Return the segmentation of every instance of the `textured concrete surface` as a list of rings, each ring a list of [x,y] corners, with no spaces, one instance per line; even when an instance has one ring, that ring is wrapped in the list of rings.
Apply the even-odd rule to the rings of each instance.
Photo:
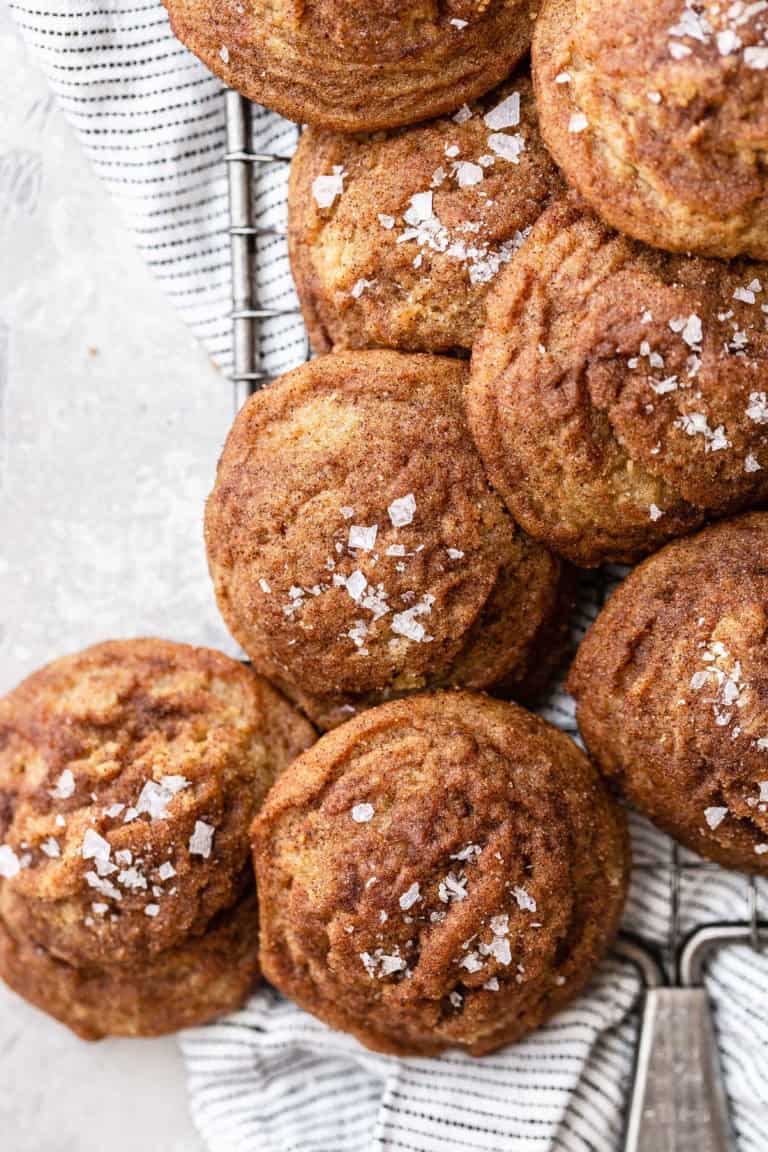
[[[0,519],[0,692],[50,658],[106,637],[155,634],[234,650],[216,613],[206,573],[201,538],[201,509],[232,413],[231,386],[216,373],[150,279],[31,62],[15,36],[7,11],[0,6]],[[89,1047],[0,988],[0,1148],[5,1152],[196,1152],[202,1148],[187,1114],[181,1063],[174,1041],[109,1042]]]

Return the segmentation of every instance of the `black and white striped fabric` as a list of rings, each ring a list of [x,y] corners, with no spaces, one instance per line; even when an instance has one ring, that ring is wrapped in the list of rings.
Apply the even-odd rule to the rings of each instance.
[[[605,963],[588,993],[528,1041],[477,1062],[455,1052],[436,1060],[397,1060],[371,1055],[350,1038],[327,1029],[269,989],[258,992],[244,1010],[215,1025],[182,1036],[193,1116],[212,1152],[547,1152],[614,1152],[619,1148],[635,1041],[638,977],[615,957]],[[172,37],[162,5],[147,0],[11,0],[19,30],[40,63],[87,156],[106,185],[153,273],[214,360],[226,371],[231,365],[229,243],[227,233],[226,124],[222,86]],[[763,1152],[768,1146],[768,959],[743,948],[721,952],[707,973],[740,1152]],[[634,816],[632,822],[636,866],[625,927],[646,940],[664,942],[670,926],[670,841]],[[745,884],[739,877],[723,873],[685,871],[681,894],[682,926],[747,916]],[[283,240],[271,235],[257,240],[256,289],[264,306],[286,308],[296,304]],[[304,340],[300,322],[286,316],[265,324],[259,345],[268,372],[278,373],[303,358]],[[285,168],[274,166],[257,175],[253,199],[260,223],[279,231],[285,222]],[[260,110],[254,116],[255,143],[263,150],[291,154],[296,128]],[[556,725],[574,731],[572,705],[562,691],[555,691],[543,711]],[[581,632],[598,609],[596,587],[585,577],[575,629]]]

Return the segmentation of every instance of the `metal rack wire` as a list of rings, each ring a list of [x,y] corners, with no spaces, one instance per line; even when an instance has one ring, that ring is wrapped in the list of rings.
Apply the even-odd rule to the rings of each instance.
[[[260,325],[267,319],[299,315],[298,308],[264,308],[256,297],[254,279],[257,239],[267,236],[288,240],[285,232],[261,226],[254,213],[253,194],[254,174],[275,165],[288,166],[291,157],[254,148],[250,103],[235,92],[227,92],[227,163],[229,179],[231,252],[233,292],[233,363],[234,407],[235,413],[250,394],[264,386],[271,378],[262,365],[259,350]],[[685,880],[694,873],[698,877],[723,875],[720,869],[672,843],[669,858],[663,861],[641,861],[635,865],[638,870],[658,873],[668,879],[670,916],[668,936],[662,948],[642,940],[623,939],[618,950],[638,967],[646,987],[652,989],[666,984],[675,988],[701,988],[704,963],[712,950],[723,945],[743,944],[758,949],[768,947],[768,922],[761,917],[760,890],[755,877],[743,877],[746,915],[725,923],[707,924],[686,932],[682,916]],[[628,1137],[626,1149],[662,1148],[662,1144],[647,1144],[639,1136],[635,1143]],[[304,359],[310,359],[309,338],[305,338]],[[643,1048],[641,1043],[638,1076],[643,1072]],[[602,600],[609,584],[607,578],[599,591]],[[728,1147],[715,1141],[711,1147]],[[663,1147],[679,1147],[675,1142]]]
[[[228,167],[230,208],[230,227],[233,297],[232,323],[233,327],[233,363],[234,405],[237,412],[248,395],[262,387],[270,378],[261,368],[258,352],[258,324],[267,319],[301,314],[298,309],[264,308],[254,299],[253,274],[256,237],[269,235],[287,240],[287,234],[260,226],[254,218],[252,206],[252,184],[254,169],[275,165],[289,166],[291,157],[253,149],[250,103],[234,91],[227,91],[227,150],[225,158]],[[304,358],[310,359],[310,345],[307,337]]]

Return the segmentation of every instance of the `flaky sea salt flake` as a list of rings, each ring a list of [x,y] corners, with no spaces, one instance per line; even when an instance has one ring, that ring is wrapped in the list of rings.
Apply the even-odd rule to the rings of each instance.
[[[375,287],[375,281],[369,280],[364,278],[360,278],[355,283],[350,291],[350,296],[354,299],[359,299],[367,289]]]
[[[491,151],[503,159],[511,163],[518,164],[520,155],[525,150],[525,141],[523,136],[519,134],[493,133],[488,137],[487,144]]]
[[[741,40],[736,32],[732,29],[726,29],[717,33],[716,40],[719,55],[726,56],[735,53],[741,48],[742,44]]]
[[[484,175],[482,167],[472,162],[466,161],[461,161],[456,164],[454,168],[454,175],[460,188],[470,187],[480,183],[484,180]]]
[[[536,901],[527,891],[524,887],[514,886],[512,891],[519,908],[523,910],[534,912],[538,909]]]
[[[191,855],[199,855],[206,859],[210,857],[211,853],[215,828],[204,821],[196,820],[194,830],[190,838],[188,847]]]
[[[746,410],[746,414],[749,419],[758,424],[764,424],[768,423],[768,394],[765,392],[751,392],[749,398],[749,404]]]
[[[348,540],[348,547],[351,549],[358,549],[368,551],[372,551],[375,545],[378,529],[377,525],[366,526],[354,524],[350,526]]]
[[[749,69],[758,70],[768,70],[768,46],[752,46],[745,49],[743,55],[744,62]]]
[[[75,782],[73,774],[70,769],[64,769],[59,776],[54,788],[49,790],[49,794],[52,798],[62,800],[68,799],[75,793]]]
[[[409,909],[415,904],[421,900],[420,887],[419,882],[415,882],[399,897],[399,904],[401,909],[405,911]]]
[[[17,875],[21,869],[20,861],[13,849],[8,845],[0,845],[0,878],[11,879]]]
[[[485,114],[484,121],[488,128],[497,131],[516,126],[520,123],[520,93],[513,92],[492,109]]]
[[[83,859],[94,859],[108,861],[111,853],[111,846],[109,842],[98,834],[95,830],[88,828],[85,833],[82,844],[81,850]]]
[[[364,574],[359,570],[355,570],[345,581],[346,589],[349,595],[354,601],[358,602],[364,593],[367,586],[367,580]]]
[[[413,493],[409,493],[406,495],[396,499],[389,504],[388,508],[388,512],[392,525],[397,528],[406,526],[412,522],[416,512],[416,502]]]
[[[406,223],[415,226],[431,219],[433,215],[433,195],[432,191],[425,191],[427,192],[417,193],[410,197],[410,208],[405,212],[404,217]]]
[[[336,165],[331,174],[318,175],[312,183],[312,193],[318,207],[325,209],[331,207],[338,196],[344,192],[344,179],[346,174],[342,166]]]

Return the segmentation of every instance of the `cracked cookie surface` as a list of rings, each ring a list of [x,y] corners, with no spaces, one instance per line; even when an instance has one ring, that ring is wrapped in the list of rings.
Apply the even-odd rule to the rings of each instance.
[[[230,629],[260,672],[279,684],[324,728],[385,697],[452,683],[529,694],[544,683],[562,651],[561,610],[569,589],[561,561],[519,530],[487,483],[467,426],[461,398],[468,367],[457,360],[384,351],[334,353],[296,369],[251,398],[237,416],[223,453],[205,517],[208,557],[219,606]]]
[[[585,985],[617,929],[623,903],[629,864],[625,818],[582,753],[567,736],[515,705],[463,692],[448,692],[393,702],[369,711],[324,737],[278,781],[254,826],[254,855],[261,902],[260,957],[265,976],[303,1007],[372,1048],[401,1055],[436,1053],[446,1047],[462,1047],[477,1056],[518,1040],[570,1000]]]
[[[215,4],[210,0],[164,0],[174,34],[231,88],[299,123],[316,124],[347,132],[370,131],[414,122],[448,112],[489,90],[506,77],[529,49],[535,9],[529,0],[388,0],[384,4],[363,0],[256,0],[248,5],[231,0]]]
[[[726,866],[748,872],[768,873],[768,659],[765,652],[768,629],[768,514],[755,512],[710,527],[689,539],[673,542],[643,563],[618,587],[581,644],[567,686],[576,697],[579,729],[596,764],[644,814],[689,848]]]
[[[638,239],[669,250],[715,257],[747,256],[768,260],[768,11],[762,3],[722,3],[718,0],[621,0],[607,5],[599,0],[546,0],[537,22],[533,48],[534,77],[543,138],[569,181],[609,224]]]
[[[314,739],[311,727],[286,701],[249,669],[218,652],[152,639],[107,642],[56,661],[32,675],[0,701],[0,973],[16,990],[84,1035],[106,1034],[118,1027],[134,1035],[149,1027],[165,1031],[232,1006],[258,971],[245,943],[256,935],[256,909],[248,898],[249,824],[277,773]],[[188,998],[170,995],[174,975],[186,974]],[[153,979],[158,993],[154,1025],[150,1000]],[[227,974],[227,949],[237,960]]]
[[[392,133],[353,137],[313,128],[303,134],[292,164],[289,197],[289,245],[294,278],[313,346],[319,352],[345,348],[388,347],[409,351],[466,353],[471,348],[484,313],[484,301],[489,285],[518,249],[548,202],[563,189],[562,181],[539,136],[531,83],[527,70],[518,73],[489,96],[439,120]]]
[[[525,530],[578,564],[589,566],[608,561],[633,561],[670,538],[694,529],[707,517],[722,516],[766,498],[768,489],[768,264],[740,260],[729,263],[677,256],[646,247],[610,230],[573,194],[545,211],[524,247],[497,280],[487,300],[487,320],[474,350],[467,401],[470,424],[491,482]]]

